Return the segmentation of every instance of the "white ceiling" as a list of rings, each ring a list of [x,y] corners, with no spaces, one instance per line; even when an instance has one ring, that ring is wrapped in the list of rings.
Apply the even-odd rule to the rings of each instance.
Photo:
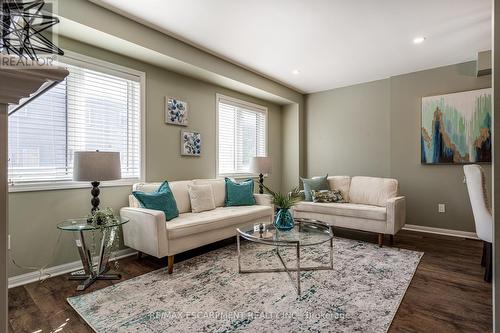
[[[168,0],[148,0],[134,1],[112,0],[91,0],[145,24],[303,92],[310,93],[385,78],[396,75],[475,59],[478,51],[491,49],[491,0],[322,0]],[[412,44],[413,38],[420,35],[427,37],[425,42],[419,45]],[[299,69],[299,75],[292,74],[293,69]]]

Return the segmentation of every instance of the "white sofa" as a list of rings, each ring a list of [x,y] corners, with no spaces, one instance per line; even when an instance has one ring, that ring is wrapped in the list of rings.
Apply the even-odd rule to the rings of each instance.
[[[383,246],[384,234],[391,236],[391,243],[394,236],[405,224],[405,196],[398,196],[398,181],[394,179],[370,177],[329,176],[328,181],[331,189],[340,190],[346,203],[318,203],[302,201],[294,207],[294,216],[298,218],[305,218],[316,219],[334,226],[377,233],[379,246]]]
[[[130,218],[129,222],[123,225],[123,235],[125,245],[138,251],[160,258],[168,256],[168,273],[173,272],[174,255],[201,246],[234,236],[238,227],[253,223],[271,223],[273,218],[273,208],[270,195],[264,194],[254,194],[257,205],[251,206],[224,207],[225,195],[225,179],[199,179],[190,181],[173,181],[169,183],[179,210],[179,217],[166,221],[163,211],[140,208],[139,203],[133,195],[129,195],[129,207],[121,208],[120,213],[122,217]],[[191,205],[188,190],[188,184],[211,184],[214,192],[215,201],[217,208],[213,210],[196,213],[191,212]],[[139,183],[132,186],[134,191],[152,192],[158,189],[161,183]]]

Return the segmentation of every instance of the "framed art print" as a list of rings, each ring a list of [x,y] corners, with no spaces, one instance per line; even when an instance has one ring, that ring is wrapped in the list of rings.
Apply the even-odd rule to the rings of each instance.
[[[201,138],[201,134],[197,132],[186,131],[182,130],[181,133],[181,155],[188,156],[201,156],[201,147],[202,143]]]
[[[421,164],[456,164],[479,163],[490,163],[492,159],[492,140],[491,136],[492,124],[492,88],[483,89],[426,97],[422,97],[421,122]]]
[[[166,101],[165,102],[165,123],[183,126],[188,126],[188,103],[184,101],[175,98],[169,97],[165,97]]]

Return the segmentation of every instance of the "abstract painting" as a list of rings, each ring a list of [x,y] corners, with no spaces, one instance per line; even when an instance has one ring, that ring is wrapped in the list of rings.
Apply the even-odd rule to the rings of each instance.
[[[192,156],[201,156],[201,145],[202,143],[201,138],[201,134],[196,132],[181,131],[181,155]]]
[[[188,103],[177,99],[176,98],[166,97],[165,120],[165,122],[171,124],[184,126],[188,126]]]
[[[492,121],[492,103],[491,88],[421,98],[422,99],[421,130],[421,164],[459,164],[491,162],[492,141],[491,135]]]

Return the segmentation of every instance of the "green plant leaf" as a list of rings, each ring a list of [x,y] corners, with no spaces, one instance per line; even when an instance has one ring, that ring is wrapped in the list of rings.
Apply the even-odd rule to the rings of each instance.
[[[289,193],[285,194],[280,192],[276,192],[271,189],[265,185],[262,184],[264,189],[272,196],[272,203],[277,207],[283,209],[288,209],[290,208],[299,202],[303,200],[302,195],[298,187],[293,188]]]

